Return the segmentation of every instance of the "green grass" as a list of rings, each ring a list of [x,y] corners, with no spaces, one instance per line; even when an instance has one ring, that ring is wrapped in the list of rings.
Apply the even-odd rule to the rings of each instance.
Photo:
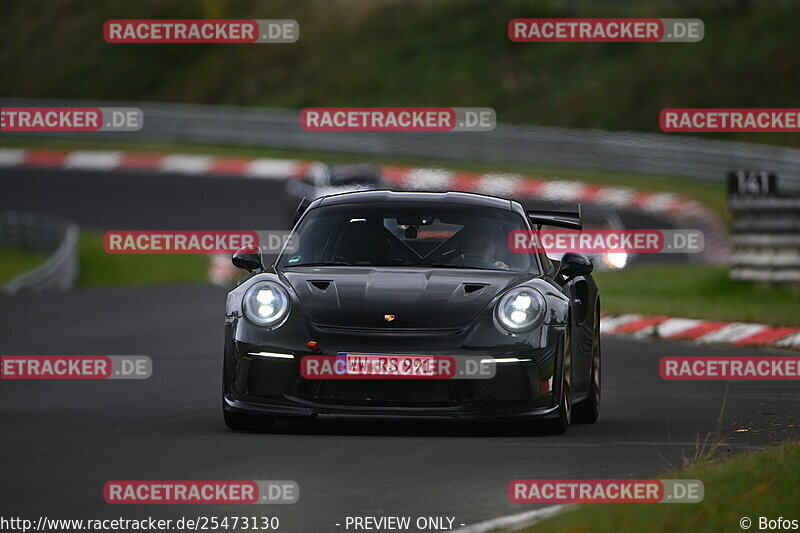
[[[800,519],[800,494],[797,489],[800,482],[800,443],[788,442],[775,447],[734,457],[719,463],[700,465],[662,476],[669,479],[701,479],[705,486],[704,502],[691,504],[602,504],[582,505],[572,512],[567,512],[522,530],[523,533],[612,533],[623,532],[672,533],[678,532],[709,533],[742,532],[738,522],[744,515],[752,520],[751,531],[758,531],[758,517]]]
[[[47,259],[48,254],[43,252],[35,252],[18,248],[4,248],[0,250],[0,286],[4,285],[17,276],[36,267]]]
[[[624,313],[635,313],[733,321],[752,322],[784,326],[800,326],[800,292],[783,287],[769,287],[729,280],[727,267],[696,265],[684,265],[633,266],[620,271],[596,272],[595,277],[600,288],[603,312],[611,314]]]
[[[209,255],[201,254],[154,254],[150,255],[124,254],[107,254],[103,246],[103,234],[96,232],[82,232],[79,239],[79,275],[75,285],[79,287],[106,286],[124,286],[175,283],[208,283]],[[35,267],[47,259],[48,253],[30,251],[14,248],[0,249],[0,285],[3,285],[18,275]]]
[[[596,185],[624,186],[644,191],[675,193],[698,201],[708,206],[724,223],[729,219],[724,186],[720,183],[707,183],[675,177],[593,170],[562,169],[519,164],[465,162],[442,159],[400,157],[384,157],[312,151],[286,150],[184,143],[149,143],[39,139],[4,137],[0,141],[0,146],[31,148],[142,151],[140,152],[203,154],[238,157],[267,157],[325,161],[333,163],[358,162],[370,162],[383,165],[431,166],[471,172],[504,172],[549,179],[577,180]]]
[[[77,286],[105,286],[140,285],[185,282],[207,282],[208,256],[200,254],[187,254],[183,255],[167,254],[140,255],[132,254],[107,254],[104,248],[102,234],[82,232],[79,241],[79,251],[80,271]]]

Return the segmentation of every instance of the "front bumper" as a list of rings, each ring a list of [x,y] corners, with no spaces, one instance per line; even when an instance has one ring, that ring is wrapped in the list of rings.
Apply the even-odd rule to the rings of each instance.
[[[304,332],[282,327],[264,338],[254,334],[249,324],[232,318],[226,325],[226,336],[223,387],[223,409],[233,412],[265,414],[282,417],[305,417],[322,414],[437,417],[493,420],[555,417],[558,408],[551,388],[558,382],[564,327],[544,326],[527,336],[511,337],[493,332],[457,331],[443,332],[381,332],[325,328],[306,323]],[[476,356],[523,360],[496,364],[496,373],[491,379],[305,379],[300,374],[300,361],[303,356],[313,355],[305,344],[312,339],[318,342],[325,353],[397,353],[446,355],[454,357]],[[262,352],[285,354],[292,358],[278,358],[255,355]]]

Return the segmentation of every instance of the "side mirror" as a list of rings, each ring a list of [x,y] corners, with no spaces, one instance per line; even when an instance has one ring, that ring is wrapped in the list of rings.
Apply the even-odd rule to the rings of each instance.
[[[233,265],[249,272],[255,272],[263,269],[261,249],[257,246],[251,244],[240,249],[232,255],[232,261]]]
[[[566,282],[576,277],[590,274],[593,269],[593,265],[590,259],[584,254],[572,252],[568,252],[563,255],[560,264],[558,275],[563,276]]]

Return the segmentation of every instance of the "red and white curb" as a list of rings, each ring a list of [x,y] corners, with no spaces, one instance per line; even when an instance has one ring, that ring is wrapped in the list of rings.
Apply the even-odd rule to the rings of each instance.
[[[688,340],[701,344],[725,344],[737,346],[767,346],[800,350],[800,327],[781,327],[747,323],[715,321],[659,316],[649,316],[634,314],[624,314],[613,316],[604,315],[601,319],[600,332],[605,335],[628,334],[638,337],[654,337],[667,340]]]
[[[590,204],[636,210],[669,218],[677,228],[699,228],[704,234],[704,260],[714,263],[723,263],[730,253],[725,230],[713,212],[701,203],[672,193],[638,191],[629,187],[599,186],[575,181],[501,173],[475,173],[423,167],[383,166],[387,181],[399,189],[438,191],[450,190],[480,193],[520,199]],[[286,159],[229,157],[202,155],[144,153],[116,151],[25,149],[21,148],[0,148],[0,167],[58,168],[68,170],[107,171],[141,171],[200,176],[224,176],[259,179],[284,180],[303,177],[316,162]],[[212,277],[224,276],[223,267],[218,263]]]
[[[524,176],[516,174],[490,173],[485,174],[418,167],[385,166],[383,169],[389,182],[406,190],[455,190],[519,198],[533,198],[550,201],[591,203],[621,208],[631,208],[673,216],[689,216],[717,221],[715,215],[701,203],[670,193],[645,192],[625,187],[606,187],[587,184],[582,182]],[[198,175],[227,175],[248,178],[274,179],[278,180],[302,177],[315,162],[267,158],[242,158],[199,155],[140,153],[131,152],[78,150],[74,151],[32,149],[0,148],[0,167],[42,167],[72,170],[131,170]]]
[[[109,171],[118,170],[141,171],[197,175],[230,176],[279,180],[303,176],[309,167],[309,162],[268,158],[242,158],[181,154],[168,154],[83,150],[69,151],[59,150],[0,148],[0,167],[23,167],[56,168],[67,170],[94,170]]]

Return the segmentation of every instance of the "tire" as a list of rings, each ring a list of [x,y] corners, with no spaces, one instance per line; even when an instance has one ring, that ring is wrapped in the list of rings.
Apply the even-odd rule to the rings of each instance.
[[[560,435],[566,432],[571,422],[573,409],[572,402],[572,367],[571,344],[569,319],[568,321],[564,338],[564,345],[562,359],[561,382],[559,388],[559,406],[557,418],[551,419],[545,421],[545,428],[547,433]]]
[[[224,419],[226,426],[232,430],[238,431],[267,432],[271,430],[276,421],[275,417],[257,414],[231,412],[223,410]]]
[[[576,404],[574,408],[573,419],[576,423],[595,423],[599,416],[601,396],[601,350],[599,328],[599,312],[595,319],[593,334],[592,352],[592,366],[590,376],[590,388],[587,398]]]

